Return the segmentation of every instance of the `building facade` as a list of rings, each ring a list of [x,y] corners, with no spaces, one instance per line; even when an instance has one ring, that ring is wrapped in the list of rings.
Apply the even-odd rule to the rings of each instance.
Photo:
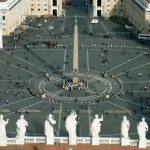
[[[126,11],[125,16],[133,25],[135,30],[133,31],[136,33],[141,33],[150,34],[150,0],[126,0]]]
[[[26,18],[26,16],[56,16],[58,17],[62,15],[62,4],[64,0],[0,0],[0,15],[2,18],[2,31],[3,35],[10,35]],[[99,16],[107,18],[112,17],[124,17],[128,19],[133,25],[135,30],[135,33],[143,33],[150,34],[150,0],[89,0],[92,4],[92,16],[95,17]]]
[[[3,35],[8,35],[13,32],[14,32],[15,29],[25,20],[28,13],[28,4],[27,0],[0,0],[0,15],[2,18],[2,26],[3,30],[2,31]],[[20,10],[22,11],[19,11]]]
[[[127,18],[130,23],[133,24],[135,33],[141,33],[150,34],[150,0],[92,0],[92,16],[95,17],[101,16],[106,18],[113,17],[123,17]]]
[[[93,17],[101,16],[104,17],[121,16],[120,17],[124,16],[125,12],[125,0],[93,0]]]
[[[38,16],[46,15],[49,16],[61,16],[62,14],[62,0],[0,0],[0,15],[2,18],[2,26],[3,30],[2,31],[3,35],[10,35],[26,18],[26,16],[33,16],[31,15]]]
[[[62,0],[29,0],[29,15],[40,16],[45,15],[54,16],[58,16],[58,17],[62,15]]]

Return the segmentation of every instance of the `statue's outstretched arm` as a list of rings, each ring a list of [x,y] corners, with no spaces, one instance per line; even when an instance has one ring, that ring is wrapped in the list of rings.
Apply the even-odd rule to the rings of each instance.
[[[8,124],[9,120],[9,119],[8,117],[5,124]]]
[[[103,115],[101,115],[100,121],[103,121]]]

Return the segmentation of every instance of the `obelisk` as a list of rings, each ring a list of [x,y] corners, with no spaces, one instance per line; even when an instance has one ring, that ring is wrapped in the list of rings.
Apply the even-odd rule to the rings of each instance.
[[[3,47],[3,42],[2,39],[3,41],[2,36],[2,16],[0,16],[0,49],[4,48]]]
[[[78,76],[78,31],[77,18],[75,21],[74,31],[74,35],[73,48],[73,80],[72,78],[73,84],[78,84],[78,79],[79,81]]]

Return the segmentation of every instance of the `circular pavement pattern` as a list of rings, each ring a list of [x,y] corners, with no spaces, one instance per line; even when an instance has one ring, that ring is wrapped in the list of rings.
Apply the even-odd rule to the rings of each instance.
[[[95,73],[89,72],[83,73],[79,73],[79,80],[82,80],[87,79],[88,83],[88,89],[84,90],[75,90],[71,91],[65,90],[62,89],[62,84],[63,80],[71,80],[72,74],[71,72],[65,73],[65,71],[62,75],[44,74],[46,73],[36,75],[29,81],[28,86],[28,90],[30,94],[34,96],[43,98],[44,99],[53,102],[57,102],[62,103],[68,102],[70,103],[76,101],[74,102],[83,103],[94,103],[99,100],[99,98],[107,99],[107,100],[111,98],[111,97],[115,97],[121,95],[123,90],[123,86],[122,83],[118,77],[112,76],[101,77],[100,73]]]

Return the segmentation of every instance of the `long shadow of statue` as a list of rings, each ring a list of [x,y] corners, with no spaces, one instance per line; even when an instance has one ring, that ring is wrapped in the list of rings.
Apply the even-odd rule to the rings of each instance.
[[[29,50],[29,53],[33,56],[43,64],[46,62],[46,61],[35,53],[31,50]],[[50,71],[54,72],[59,71],[51,65],[46,66],[50,69]]]

